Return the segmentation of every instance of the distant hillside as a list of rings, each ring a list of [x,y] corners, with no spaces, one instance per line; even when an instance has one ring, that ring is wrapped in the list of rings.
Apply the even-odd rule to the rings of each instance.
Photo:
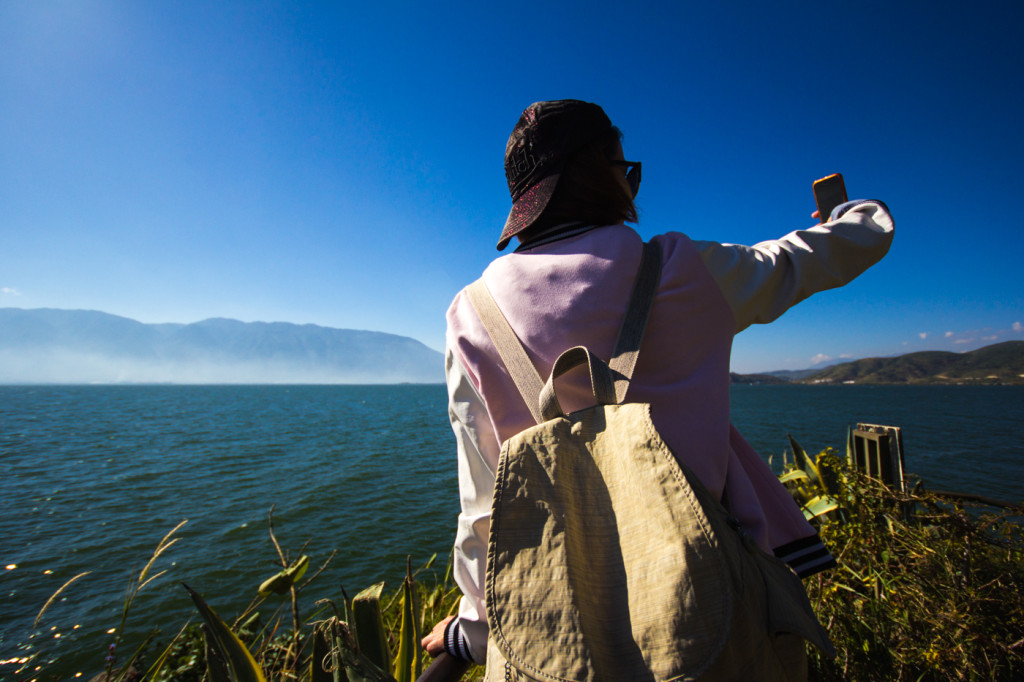
[[[802,383],[949,384],[1009,383],[1024,384],[1024,341],[1008,341],[964,353],[937,351],[918,352],[890,358],[871,358],[835,365],[803,379]]]
[[[790,383],[790,380],[774,375],[777,373],[753,374],[739,374],[730,372],[730,382],[734,384],[785,384]]]
[[[378,332],[340,329],[285,323],[248,323],[227,319],[211,319],[191,324],[147,324],[97,311],[0,308],[0,383],[404,383],[443,383],[443,355],[411,338]]]
[[[778,370],[765,373],[767,375],[788,382],[796,382],[823,371],[820,367],[814,369],[792,370]]]
[[[807,369],[803,370],[778,370],[764,373],[746,374],[738,374],[730,371],[730,383],[735,384],[783,384],[796,383],[805,378],[813,375],[821,371],[820,369]]]

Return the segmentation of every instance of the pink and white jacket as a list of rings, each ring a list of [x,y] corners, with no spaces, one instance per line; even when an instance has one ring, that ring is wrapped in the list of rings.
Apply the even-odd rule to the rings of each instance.
[[[851,202],[835,220],[750,247],[692,240],[677,231],[659,235],[663,261],[661,280],[626,401],[649,403],[656,428],[678,458],[690,468],[713,494],[726,497],[731,511],[765,551],[773,551],[804,577],[835,563],[782,484],[730,423],[729,373],[732,336],[754,323],[768,323],[813,293],[846,284],[886,255],[895,229],[889,212],[881,202]],[[482,277],[542,377],[547,377],[558,354],[571,346],[584,345],[606,360],[610,357],[641,255],[642,238],[625,224],[595,228],[574,236],[520,250],[496,259]],[[484,587],[491,502],[501,442],[535,423],[465,293],[460,291],[447,311],[446,364],[450,417],[456,437],[461,504],[454,555],[454,576],[463,593],[456,631],[462,651],[483,662],[487,638]],[[585,370],[577,367],[559,380],[558,396],[566,413],[589,406],[593,400]]]

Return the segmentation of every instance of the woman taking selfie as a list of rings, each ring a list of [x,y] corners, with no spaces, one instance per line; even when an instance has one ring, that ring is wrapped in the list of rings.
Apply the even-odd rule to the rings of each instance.
[[[664,232],[651,240],[659,249],[660,273],[626,401],[649,404],[651,421],[671,452],[731,514],[756,546],[787,563],[800,578],[834,566],[834,560],[775,475],[730,423],[729,374],[732,337],[754,323],[768,323],[811,294],[848,283],[885,255],[893,237],[893,222],[885,205],[874,200],[840,204],[822,223],[752,247],[692,240],[679,231]],[[624,160],[620,134],[599,106],[574,99],[534,103],[523,112],[506,146],[505,167],[513,207],[497,243],[500,251],[514,238],[518,248],[489,264],[481,279],[540,377],[547,378],[561,352],[581,344],[606,361],[612,356],[645,248],[641,237],[624,223],[638,220],[634,201],[640,182],[640,164]],[[446,365],[450,416],[456,438],[461,504],[454,555],[454,575],[463,593],[458,615],[441,623],[422,642],[433,656],[443,651],[482,664],[489,660],[486,576],[492,501],[502,442],[537,424],[536,410],[526,403],[465,289],[447,310]],[[803,642],[782,644],[768,659],[742,662],[730,669],[757,679],[799,677],[806,666]],[[587,372],[578,367],[558,379],[557,397],[566,414],[592,406],[595,397]],[[673,229],[686,230],[685,209]],[[489,678],[509,671],[487,670]]]

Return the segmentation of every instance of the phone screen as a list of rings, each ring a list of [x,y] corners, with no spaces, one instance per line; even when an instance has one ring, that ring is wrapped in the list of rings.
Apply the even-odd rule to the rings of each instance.
[[[821,224],[827,222],[834,208],[847,201],[847,196],[842,174],[833,174],[814,182],[812,186]]]

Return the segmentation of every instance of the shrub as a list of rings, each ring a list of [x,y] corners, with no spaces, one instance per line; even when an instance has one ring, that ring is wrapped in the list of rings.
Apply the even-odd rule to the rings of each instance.
[[[810,677],[817,680],[1013,680],[1024,674],[1024,552],[1017,509],[996,512],[951,502],[924,491],[919,483],[910,494],[896,493],[879,482],[850,469],[832,450],[826,450],[817,457],[818,468],[835,474],[840,511],[817,519],[822,537],[838,560],[837,568],[808,580],[809,597],[839,652],[835,660],[827,660],[812,650]]]

